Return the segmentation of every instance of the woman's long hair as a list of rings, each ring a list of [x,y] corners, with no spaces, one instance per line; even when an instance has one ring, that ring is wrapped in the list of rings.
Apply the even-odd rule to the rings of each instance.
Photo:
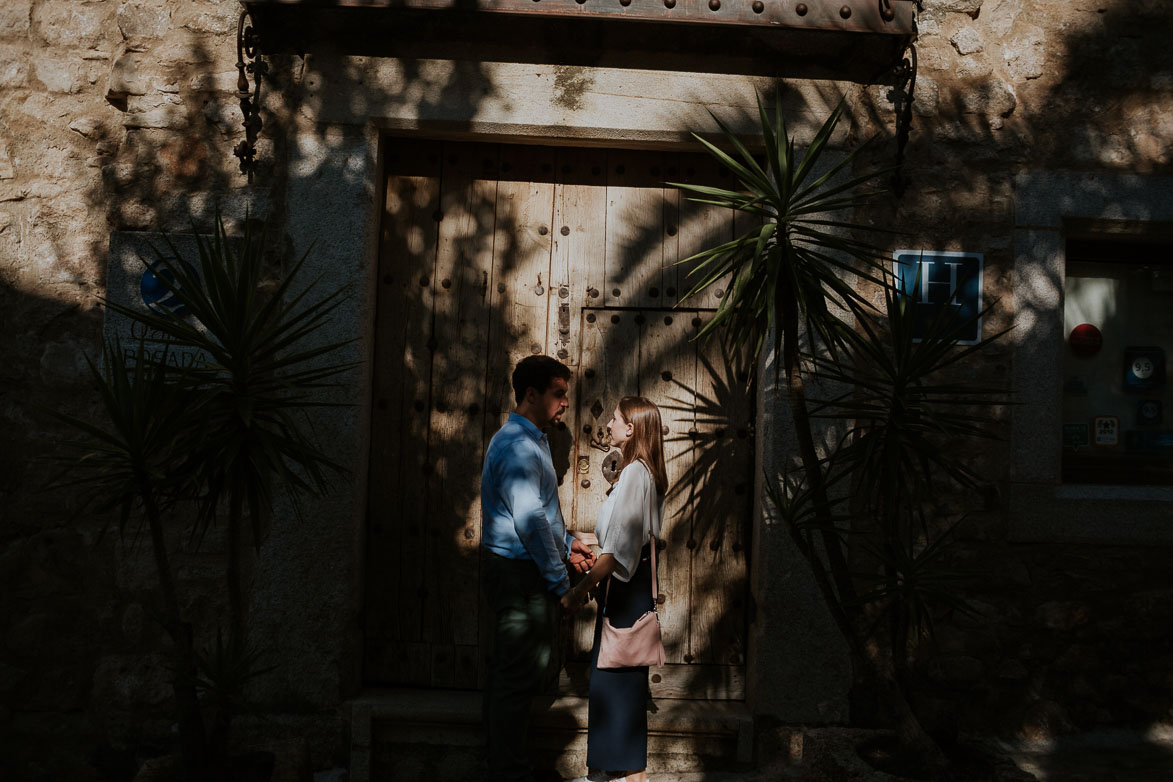
[[[658,407],[650,401],[641,397],[629,396],[621,399],[618,404],[618,408],[624,420],[632,425],[633,434],[622,446],[624,468],[636,460],[643,460],[649,469],[659,495],[663,495],[667,493],[668,483],[665,465],[661,416]]]

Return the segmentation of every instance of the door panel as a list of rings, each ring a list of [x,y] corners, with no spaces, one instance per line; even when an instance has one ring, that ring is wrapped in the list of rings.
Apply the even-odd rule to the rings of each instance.
[[[496,145],[471,145],[445,150],[433,291],[431,400],[429,427],[429,472],[427,484],[428,530],[422,564],[428,606],[425,637],[432,646],[431,684],[438,687],[477,686],[476,648],[479,633],[476,622],[464,621],[460,613],[442,607],[477,605],[480,528],[479,492],[467,478],[479,472],[483,437],[484,358],[488,353],[490,312],[488,269],[492,267],[498,152]]]
[[[696,383],[696,447],[687,484],[700,487],[685,512],[693,521],[693,530],[688,545],[691,555],[691,662],[741,664],[745,653],[744,624],[735,618],[744,614],[747,530],[744,519],[749,512],[749,480],[752,457],[750,399],[744,387],[745,366],[727,352],[720,341],[715,339],[699,344]]]
[[[606,181],[607,155],[604,150],[559,149],[558,156],[552,230],[553,240],[550,285],[554,297],[548,316],[547,338],[550,354],[574,368],[582,360],[579,351],[581,320],[578,313],[584,304],[600,303],[605,283],[604,274],[607,216],[607,194]]]
[[[382,359],[374,362],[374,402],[371,413],[372,427],[371,463],[379,478],[370,482],[368,513],[371,520],[394,519],[394,523],[369,523],[366,593],[389,599],[367,599],[367,628],[366,674],[377,680],[430,681],[430,650],[421,642],[422,602],[417,593],[421,585],[423,555],[421,523],[425,513],[424,496],[406,488],[418,486],[426,458],[428,422],[426,414],[431,365],[427,330],[409,327],[429,320],[433,305],[430,285],[435,259],[436,233],[432,216],[440,206],[440,144],[417,141],[388,153],[388,162],[400,173],[386,180],[379,263],[380,301],[393,301],[395,306],[379,306],[376,316],[376,345]]]
[[[731,240],[733,236],[733,225],[728,211],[714,205],[697,203],[681,193],[679,205],[680,217],[678,249],[678,258],[682,259],[690,257],[700,251]],[[678,169],[682,175],[680,181],[687,184],[698,184],[726,188],[733,186],[727,176],[719,176],[724,170],[709,156],[698,153],[681,153]],[[715,292],[725,286],[715,285],[685,300],[685,306],[701,308],[716,308],[719,302]],[[692,264],[678,267],[680,296],[685,296],[703,276],[704,272],[699,271],[695,274],[689,274]]]
[[[489,625],[479,594],[480,527],[479,474],[485,446],[514,405],[509,378],[516,361],[538,352],[557,356],[573,370],[572,403],[561,428],[549,434],[564,514],[570,529],[591,531],[608,486],[600,467],[610,448],[602,430],[622,395],[644,394],[662,407],[670,490],[661,551],[661,613],[670,665],[650,677],[656,697],[744,698],[744,648],[752,409],[741,367],[712,343],[693,340],[718,300],[713,293],[674,309],[688,282],[674,262],[682,255],[733,236],[731,215],[686,201],[664,179],[718,183],[714,165],[693,154],[464,144],[388,139],[376,320],[366,588],[366,680],[371,684],[469,688],[482,686]],[[577,617],[568,629],[564,689],[584,691],[594,612]]]
[[[659,611],[665,633],[668,663],[683,663],[687,654],[691,612],[689,604],[690,581],[688,551],[685,545],[691,533],[692,520],[679,498],[680,490],[686,487],[681,482],[691,458],[690,449],[683,447],[694,424],[696,345],[691,339],[697,330],[690,324],[697,312],[659,310],[647,313],[641,325],[639,380],[640,393],[660,406],[662,420],[667,430],[664,434],[666,467],[670,486],[677,489],[667,497],[661,537],[665,546],[659,550],[660,587],[662,598]]]
[[[603,304],[610,307],[660,307],[664,258],[663,252],[664,216],[663,176],[659,174],[662,153],[635,151],[613,151],[608,154],[606,262],[606,275]]]

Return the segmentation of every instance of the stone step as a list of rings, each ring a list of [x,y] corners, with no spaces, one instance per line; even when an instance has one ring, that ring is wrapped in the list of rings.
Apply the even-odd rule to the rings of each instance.
[[[482,775],[484,738],[481,709],[481,693],[465,691],[391,689],[368,692],[348,704],[351,711],[351,782],[394,782],[401,779],[476,780]],[[742,701],[654,700],[649,716],[649,772],[667,781],[669,775],[694,774],[703,770],[729,770],[747,766],[752,758],[753,719]],[[585,773],[588,701],[583,697],[552,696],[536,699],[531,726],[532,752],[537,760],[570,779]]]

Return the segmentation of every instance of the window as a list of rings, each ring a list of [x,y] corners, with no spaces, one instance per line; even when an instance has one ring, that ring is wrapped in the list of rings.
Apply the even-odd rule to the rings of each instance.
[[[1089,239],[1068,241],[1063,312],[1062,481],[1068,483],[1173,485],[1173,395],[1167,369],[1168,352],[1173,349],[1173,245],[1153,242]]]

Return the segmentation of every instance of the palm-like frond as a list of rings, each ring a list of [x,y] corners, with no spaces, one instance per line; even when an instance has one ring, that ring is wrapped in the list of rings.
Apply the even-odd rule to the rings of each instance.
[[[945,312],[927,322],[920,341],[913,338],[916,321],[913,304],[891,284],[885,286],[886,309],[881,322],[861,317],[855,329],[843,328],[842,342],[849,347],[849,361],[837,363],[815,355],[807,356],[823,379],[844,384],[849,390],[839,396],[813,405],[812,416],[848,421],[849,437],[835,455],[842,468],[854,470],[860,485],[868,491],[898,482],[909,490],[911,496],[922,495],[937,471],[971,488],[981,482],[963,454],[941,444],[951,439],[996,437],[996,411],[1008,401],[1006,388],[949,380],[948,372],[1002,336],[1003,332],[993,334],[973,345],[959,346],[957,341],[972,327],[974,319],[958,320]]]
[[[860,604],[887,602],[895,602],[904,614],[910,631],[915,634],[933,634],[935,610],[943,608],[962,614],[974,614],[973,609],[962,595],[960,586],[971,574],[950,566],[948,556],[951,549],[953,528],[949,528],[922,547],[909,540],[888,541],[885,545],[862,544],[874,562],[878,562],[887,577],[878,577],[874,574],[859,574],[861,578],[871,580],[871,587],[860,595]]]
[[[227,709],[234,713],[245,713],[254,711],[247,698],[246,690],[251,681],[273,670],[277,667],[266,663],[264,650],[249,640],[241,641],[230,635],[226,637],[221,629],[217,629],[215,642],[196,654],[196,686],[212,704],[219,708]]]
[[[849,279],[860,276],[878,282],[882,259],[874,245],[850,237],[859,231],[875,232],[874,228],[827,215],[852,209],[878,193],[862,189],[889,172],[880,168],[843,180],[842,173],[853,168],[859,149],[850,152],[822,173],[816,174],[844,108],[842,103],[827,119],[801,155],[788,135],[778,99],[772,121],[759,95],[758,109],[765,150],[765,164],[752,154],[729,127],[713,115],[732,154],[700,136],[695,137],[738,180],[742,191],[700,185],[669,183],[696,195],[691,200],[753,215],[763,222],[730,241],[678,261],[691,267],[692,284],[684,298],[694,296],[720,281],[728,292],[719,302],[717,312],[699,334],[704,337],[721,328],[739,344],[749,346],[756,357],[771,330],[780,342],[784,325],[777,318],[804,320],[809,336],[834,351],[841,343],[836,311],[853,312],[870,306]]]
[[[63,450],[52,458],[59,468],[49,483],[49,489],[74,488],[83,498],[82,507],[104,514],[116,509],[119,533],[124,533],[134,510],[149,492],[153,501],[164,507],[182,493],[183,473],[175,468],[183,454],[176,446],[189,414],[200,402],[171,376],[166,346],[157,362],[152,362],[141,340],[132,352],[116,339],[104,344],[101,370],[87,358],[91,379],[101,399],[102,423],[95,423],[45,407],[45,412],[72,427],[81,437],[60,443]]]
[[[310,409],[331,404],[316,396],[320,389],[337,385],[335,378],[355,365],[330,360],[333,354],[349,342],[311,343],[344,299],[343,288],[313,299],[318,280],[296,291],[293,286],[308,254],[297,260],[272,291],[265,291],[266,229],[254,230],[248,220],[242,238],[230,238],[219,215],[211,239],[196,235],[200,273],[160,252],[156,262],[168,272],[159,278],[188,313],[186,317],[138,310],[107,301],[109,307],[205,357],[201,364],[182,370],[186,382],[201,392],[200,421],[185,446],[186,466],[203,488],[200,519],[206,525],[227,499],[243,503],[251,520],[254,544],[259,544],[273,501],[273,486],[280,484],[294,491],[325,492],[328,472],[345,473],[344,467],[326,455],[307,433],[305,415]],[[171,245],[171,257],[180,256]]]

